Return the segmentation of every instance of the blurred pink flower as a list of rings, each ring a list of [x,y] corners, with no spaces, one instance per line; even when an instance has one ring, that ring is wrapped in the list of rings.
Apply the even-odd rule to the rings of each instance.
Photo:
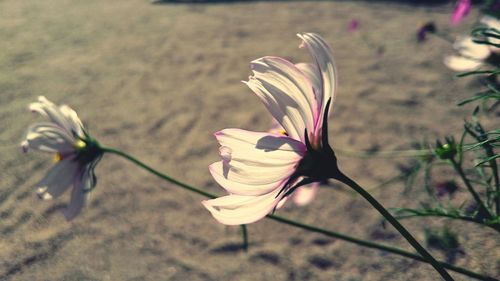
[[[220,153],[221,161],[211,164],[209,169],[214,179],[230,194],[219,198],[202,201],[203,204],[219,222],[228,225],[248,224],[259,220],[278,207],[281,201],[286,199],[292,191],[303,183],[303,176],[296,174],[300,163],[307,154],[308,147],[318,148],[321,142],[324,112],[328,111],[329,101],[333,102],[337,81],[333,56],[329,47],[319,35],[313,33],[297,34],[302,40],[301,47],[307,46],[313,58],[314,64],[300,63],[296,65],[280,57],[264,57],[251,62],[253,74],[246,83],[262,101],[274,118],[285,131],[281,134],[248,131],[240,129],[227,129],[214,133],[220,144]]]
[[[47,173],[45,177],[36,184],[36,191],[40,198],[47,200],[60,196],[65,191],[73,184],[70,205],[64,210],[64,214],[67,220],[73,219],[82,209],[88,193],[95,185],[95,177],[93,171],[102,154],[94,145],[96,144],[88,137],[82,124],[75,111],[66,105],[57,106],[41,95],[36,102],[30,104],[29,109],[49,118],[51,122],[44,122],[36,123],[29,127],[24,139],[21,144],[22,150],[27,153],[29,148],[54,154],[56,163],[52,169]]]
[[[352,19],[349,24],[347,30],[347,31],[351,33],[357,31],[359,27],[359,21],[355,19]]]
[[[451,18],[451,25],[455,26],[459,24],[462,20],[464,18],[468,15],[471,9],[471,1],[469,0],[458,0],[457,2]]]

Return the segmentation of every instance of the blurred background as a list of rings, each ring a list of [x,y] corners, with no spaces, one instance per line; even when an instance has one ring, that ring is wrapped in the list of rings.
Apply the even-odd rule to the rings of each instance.
[[[94,137],[105,145],[122,149],[176,178],[217,194],[225,194],[208,173],[208,165],[218,160],[218,145],[212,133],[225,128],[240,128],[264,132],[270,127],[271,117],[255,95],[242,83],[250,74],[249,62],[265,55],[281,56],[296,63],[311,61],[307,51],[299,49],[298,31],[320,33],[333,49],[339,76],[338,96],[330,118],[330,142],[334,148],[359,151],[397,150],[412,149],[414,145],[459,132],[473,107],[457,107],[456,103],[478,91],[480,85],[475,78],[454,79],[455,74],[443,64],[443,57],[453,53],[452,42],[457,35],[467,35],[481,14],[475,5],[459,25],[451,26],[450,19],[456,1],[160,1],[154,4],[144,0],[100,1],[76,1],[64,0],[22,1],[2,0],[0,4],[0,244],[0,280],[412,280],[439,280],[437,273],[428,265],[265,220],[249,225],[250,249],[245,253],[241,248],[240,228],[218,224],[200,203],[203,198],[160,180],[117,157],[106,155],[97,168],[98,183],[85,209],[74,221],[66,222],[61,212],[68,202],[70,193],[51,201],[39,201],[32,187],[52,165],[52,156],[40,153],[22,154],[18,146],[29,124],[43,119],[28,112],[27,105],[43,95],[57,103],[67,104],[76,110]],[[289,201],[277,214],[336,231],[411,250],[404,239],[361,198],[340,184],[333,182],[319,191],[319,195],[310,205],[299,207]],[[431,218],[404,220],[404,224],[421,241],[425,241],[424,228],[445,225],[458,229],[459,249],[450,262],[492,276],[500,276],[500,239],[494,231],[477,226]],[[410,159],[357,158],[339,154],[339,166],[363,186],[370,188],[401,174],[402,168],[413,165]],[[397,181],[374,190],[373,195],[387,207],[416,207],[427,197],[418,178],[412,192],[404,195],[405,181]],[[431,20],[443,37],[432,36],[420,42],[416,38],[417,30]],[[449,259],[449,253],[430,248],[433,254],[441,260]],[[435,180],[447,179],[445,170]],[[455,273],[456,280],[470,280]]]

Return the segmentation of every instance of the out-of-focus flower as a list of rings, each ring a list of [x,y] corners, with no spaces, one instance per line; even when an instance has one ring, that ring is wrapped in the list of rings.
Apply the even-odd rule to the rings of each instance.
[[[66,105],[58,106],[42,96],[38,100],[38,102],[30,103],[29,108],[32,112],[36,112],[48,118],[49,122],[36,123],[30,126],[21,145],[22,150],[26,153],[29,149],[33,149],[54,154],[56,163],[43,179],[36,184],[36,193],[45,201],[59,196],[72,185],[71,201],[63,213],[68,221],[72,219],[82,210],[89,191],[95,187],[96,179],[93,170],[103,154],[97,142],[88,135],[75,111]]]
[[[494,46],[483,44],[479,44],[474,42],[472,37],[468,36],[464,36],[459,38],[452,46],[457,50],[459,54],[445,57],[444,64],[451,69],[459,72],[475,70],[479,68],[493,55],[500,53],[500,48]],[[500,31],[500,21],[494,18],[485,15],[480,22],[488,27],[496,29]],[[497,44],[499,44],[500,40],[489,38],[490,42]]]
[[[442,197],[447,194],[450,196],[452,196],[458,189],[458,185],[454,182],[456,181],[439,181],[441,182],[437,182],[435,186],[436,190],[436,194],[438,197]]]
[[[436,31],[436,27],[434,23],[435,22],[427,22],[418,29],[416,34],[417,40],[419,43],[424,42],[427,38],[427,34],[430,33],[435,33]]]
[[[265,132],[255,132],[238,129],[226,129],[214,134],[221,145],[220,150],[221,161],[210,165],[209,170],[216,181],[229,192],[229,195],[202,202],[218,222],[229,225],[235,225],[252,223],[264,217],[278,207],[278,204],[300,186],[321,180],[323,170],[332,166],[327,163],[320,163],[315,157],[322,157],[321,150],[327,143],[327,126],[326,122],[330,105],[333,100],[336,87],[336,72],[333,58],[330,48],[319,35],[312,33],[298,34],[302,41],[301,47],[307,46],[314,60],[313,64],[300,63],[296,65],[280,57],[264,57],[251,62],[253,74],[246,83],[262,101],[273,117],[284,130],[283,134],[276,134]]]
[[[451,22],[451,25],[455,26],[459,24],[462,20],[464,18],[468,15],[471,9],[471,1],[469,0],[458,0],[456,4],[455,8],[452,14],[450,22]]]
[[[354,19],[352,19],[349,23],[348,28],[347,26],[347,31],[350,33],[354,32],[358,30],[360,24],[358,20]]]
[[[304,206],[312,202],[315,198],[320,186],[320,182],[314,182],[307,185],[301,186],[296,189],[291,196],[294,203],[299,206]],[[286,135],[286,132],[276,120],[272,118],[272,124],[270,130],[267,131],[272,134],[282,135]]]

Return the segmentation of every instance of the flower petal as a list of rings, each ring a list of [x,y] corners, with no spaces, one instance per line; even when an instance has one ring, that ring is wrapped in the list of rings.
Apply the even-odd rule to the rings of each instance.
[[[258,196],[229,195],[209,200],[202,201],[202,204],[209,210],[216,220],[223,224],[230,225],[237,225],[253,223],[263,218],[274,209],[281,199],[283,195],[277,196],[279,190],[264,195]]]
[[[79,169],[79,164],[74,161],[74,157],[69,157],[62,160],[55,165],[46,175],[43,179],[36,184],[37,193],[42,199],[46,200],[50,199],[55,198],[61,195],[73,182],[77,173]]]
[[[497,29],[495,30],[500,31],[500,20],[497,19],[491,16],[483,16],[480,20],[480,22],[484,24],[490,28]],[[495,46],[490,45],[488,46],[490,50],[491,51],[498,54],[500,52],[500,48]],[[487,40],[492,43],[495,44],[500,44],[500,39],[495,38],[491,37],[488,37]]]
[[[85,171],[74,180],[74,187],[71,194],[71,199],[69,204],[63,212],[65,218],[69,221],[78,215],[82,209],[85,203],[87,196],[87,192],[84,191],[91,189],[92,183],[92,179],[88,171]]]
[[[488,46],[482,44],[478,44],[474,42],[472,37],[468,36],[464,37],[460,37],[452,46],[457,50],[458,50],[461,55],[467,58],[477,60],[483,60],[487,58],[490,54],[490,50]]]
[[[292,195],[294,203],[299,206],[303,206],[309,204],[315,197],[319,189],[320,183],[317,182],[297,188]]]
[[[236,129],[226,129],[215,134],[219,142],[222,146],[220,150],[222,161],[214,163],[208,168],[216,181],[230,193],[241,195],[263,195],[281,187],[285,184],[289,177],[295,170],[298,163],[303,156],[305,151],[304,145],[298,141],[285,136],[279,136],[267,133],[260,133]]]
[[[62,109],[53,103],[43,96],[39,96],[38,102],[31,103],[28,108],[32,111],[40,113],[41,115],[49,117],[50,120],[65,130],[66,130],[69,135],[77,134],[81,129],[81,122],[76,115],[77,114],[67,106],[63,106]]]
[[[270,192],[276,189],[280,189],[285,184],[289,177],[295,171],[294,166],[277,169],[272,169],[270,172],[269,168],[265,168],[248,166],[243,170],[239,170],[231,166],[227,166],[222,162],[216,162],[209,166],[209,170],[215,181],[230,193],[239,195],[254,196],[262,195]],[[277,171],[276,173],[272,174],[272,171]]]
[[[486,25],[491,28],[498,29],[496,30],[500,31],[500,20],[494,17],[490,16],[483,16],[480,20],[480,22]]]
[[[81,136],[83,136],[83,125],[77,114],[73,109],[66,105],[61,105],[59,108],[61,113],[65,116],[72,131],[76,133],[76,135]]]
[[[256,132],[239,129],[233,128],[235,129],[225,129],[214,134],[221,146],[229,147],[233,153],[238,150],[245,151],[252,151],[252,153],[263,153],[270,156],[269,157],[278,159],[282,158],[289,159],[289,153],[292,152],[298,156],[296,157],[302,157],[306,150],[305,145],[301,142],[286,136],[279,136],[265,132]]]
[[[466,71],[470,71],[478,69],[482,64],[482,62],[477,60],[471,59],[465,57],[459,56],[448,56],[444,58],[444,64],[449,68],[455,71],[460,71],[458,72]]]
[[[25,152],[30,148],[47,152],[51,152],[53,153],[57,152],[65,154],[66,153],[70,153],[74,151],[74,138],[68,134],[65,130],[58,126],[52,123],[45,122],[43,123],[37,123],[29,127],[24,140],[21,144]]]
[[[306,129],[310,133],[314,132],[314,126],[318,117],[318,108],[312,84],[302,71],[301,71],[293,64],[281,58],[275,57],[264,57],[251,62],[253,74],[246,83],[262,101],[272,115],[282,126],[290,137],[303,142],[305,138],[304,133]]]
[[[318,67],[315,65],[308,63],[299,63],[294,65],[306,75],[306,76],[311,82],[313,86],[316,96],[318,96],[321,91],[322,91],[321,78]],[[322,100],[322,97],[319,101],[318,99],[318,104],[320,104]]]
[[[317,101],[320,107],[320,117],[317,121],[319,125],[322,121],[322,117],[325,110],[327,101],[331,98],[331,102],[330,107],[333,106],[336,97],[337,81],[338,81],[335,63],[331,49],[329,46],[320,35],[313,33],[304,33],[296,35],[303,40],[301,47],[306,46],[314,59],[317,70],[319,82],[321,86],[320,91],[315,92]],[[320,130],[322,126],[317,126],[316,130]]]

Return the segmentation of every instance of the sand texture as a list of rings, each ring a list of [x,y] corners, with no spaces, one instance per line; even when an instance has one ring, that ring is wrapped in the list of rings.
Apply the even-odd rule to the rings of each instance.
[[[400,280],[439,280],[439,275],[428,265],[265,220],[249,226],[250,248],[247,254],[241,250],[239,228],[218,224],[199,202],[204,198],[167,183],[115,156],[106,155],[97,168],[98,184],[82,214],[69,224],[60,212],[68,202],[69,192],[52,201],[39,201],[32,187],[53,164],[51,155],[36,153],[22,154],[18,146],[28,125],[43,118],[28,112],[27,105],[41,95],[74,108],[96,138],[105,145],[122,149],[176,178],[217,194],[225,194],[208,173],[208,165],[218,160],[218,145],[212,133],[225,128],[241,128],[259,131],[268,130],[271,118],[256,96],[242,83],[250,74],[249,61],[266,55],[282,56],[295,62],[310,61],[309,53],[298,48],[297,32],[318,32],[333,48],[339,74],[338,97],[330,118],[330,142],[335,147],[351,150],[386,149],[409,149],[413,143],[453,134],[458,138],[465,117],[469,117],[473,107],[456,107],[456,103],[481,89],[473,78],[454,80],[453,73],[442,64],[443,56],[453,51],[449,43],[436,37],[421,45],[416,44],[414,32],[420,24],[431,19],[452,38],[469,30],[479,13],[475,10],[459,27],[451,29],[448,22],[453,5],[423,6],[366,2],[255,2],[204,4],[173,4],[153,5],[144,0],[100,1],[73,1],[65,0],[23,1],[2,0],[0,4],[0,244],[0,280],[9,280]],[[412,250],[391,226],[383,227],[382,218],[361,197],[349,194],[343,186],[334,182],[331,187],[321,188],[318,199],[308,206],[298,208],[289,202],[277,214],[337,231]],[[500,239],[497,233],[474,224],[436,219],[413,219],[402,222],[422,242],[424,238],[423,227],[447,225],[458,232],[464,255],[457,255],[456,264],[492,276],[500,276]],[[408,164],[408,159],[358,159],[339,154],[339,163],[344,171],[364,186],[370,187],[398,174],[397,164]],[[388,207],[417,207],[427,196],[418,180],[413,193],[403,196],[404,183],[399,182],[375,191],[373,195]],[[360,29],[350,34],[345,30],[352,19],[359,19]],[[449,179],[452,173],[444,171],[433,180]],[[495,115],[485,122],[491,128],[499,118]],[[463,275],[454,274],[455,280],[471,280]],[[432,249],[437,258],[445,259],[443,253]],[[467,194],[462,184],[459,194]]]

